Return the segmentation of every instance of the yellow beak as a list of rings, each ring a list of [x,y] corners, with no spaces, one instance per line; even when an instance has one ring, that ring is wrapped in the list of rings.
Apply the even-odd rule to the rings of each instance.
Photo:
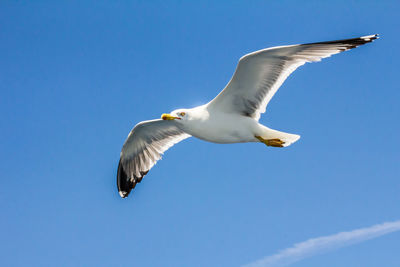
[[[161,119],[165,120],[169,120],[180,119],[179,117],[172,116],[172,115],[164,113],[163,115],[162,113]]]

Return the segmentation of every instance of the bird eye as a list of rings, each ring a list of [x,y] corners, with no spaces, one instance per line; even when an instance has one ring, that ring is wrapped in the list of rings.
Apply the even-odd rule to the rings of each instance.
[[[181,112],[180,115],[180,116],[184,117],[182,116],[185,116],[186,113],[185,112]]]

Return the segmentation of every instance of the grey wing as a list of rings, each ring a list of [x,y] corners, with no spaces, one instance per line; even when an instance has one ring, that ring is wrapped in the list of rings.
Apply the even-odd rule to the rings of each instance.
[[[162,156],[163,153],[169,148],[175,144],[191,136],[190,135],[181,130],[175,121],[164,120],[160,120],[143,121],[136,125],[129,134],[122,148],[117,174],[117,184],[120,196],[123,198],[127,197],[131,190],[135,187]]]
[[[251,117],[257,120],[260,118],[260,114],[265,112],[267,104],[288,76],[297,68],[307,62],[314,62],[330,56],[359,46],[377,39],[377,35],[371,35],[358,38],[324,42],[285,46],[268,48],[245,55],[240,60],[233,76],[223,91],[207,105],[209,108],[231,113],[238,113],[242,115]]]

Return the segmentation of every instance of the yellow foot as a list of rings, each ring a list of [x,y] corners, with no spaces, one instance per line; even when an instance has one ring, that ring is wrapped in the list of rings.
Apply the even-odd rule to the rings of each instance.
[[[265,139],[259,136],[255,136],[258,140],[268,146],[277,147],[283,147],[283,143],[284,144],[286,143],[281,140],[277,138],[275,139]]]

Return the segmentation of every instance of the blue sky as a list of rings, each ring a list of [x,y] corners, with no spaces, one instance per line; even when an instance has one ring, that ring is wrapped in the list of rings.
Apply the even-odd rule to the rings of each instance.
[[[1,221],[0,266],[241,266],[282,250],[302,241],[400,219],[400,168],[398,63],[400,40],[398,18],[400,3],[396,1],[226,1],[197,3],[190,1],[1,1],[0,6],[0,128],[1,132],[0,153],[0,201]],[[316,63],[305,65],[290,76],[272,100],[260,122],[274,129],[300,134],[302,138],[295,144],[285,149],[269,148],[261,144],[216,145],[192,138],[172,147],[126,200],[119,197],[115,179],[120,150],[126,136],[135,124],[180,107],[191,107],[208,102],[223,88],[231,76],[239,58],[246,53],[272,46],[350,38],[380,32],[381,40]],[[400,231],[376,239],[299,261],[292,266],[399,266]]]

